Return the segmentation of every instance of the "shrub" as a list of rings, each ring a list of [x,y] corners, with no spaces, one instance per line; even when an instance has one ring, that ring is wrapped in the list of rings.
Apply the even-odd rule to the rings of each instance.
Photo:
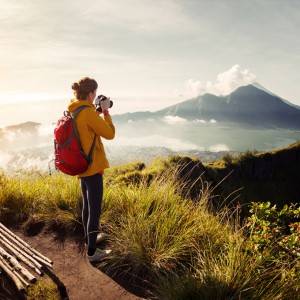
[[[254,149],[255,150],[248,150],[244,152],[243,152],[238,156],[236,160],[237,164],[243,164],[245,162],[256,158],[256,154],[260,152],[259,151]]]
[[[295,204],[288,205],[284,205],[283,208],[279,209],[274,204],[272,207],[270,202],[262,202],[255,203],[251,203],[250,211],[251,215],[248,219],[246,225],[247,233],[251,235],[251,243],[253,250],[260,251],[264,250],[268,246],[272,245],[271,258],[281,259],[285,259],[289,256],[300,259],[300,206]]]
[[[225,154],[222,158],[225,163],[225,166],[232,166],[233,164],[234,158],[233,160],[232,154],[231,156],[228,152],[227,154]]]

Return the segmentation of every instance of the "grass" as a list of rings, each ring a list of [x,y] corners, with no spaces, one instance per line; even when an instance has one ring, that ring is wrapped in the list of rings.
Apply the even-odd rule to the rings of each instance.
[[[175,167],[180,159],[176,157],[165,161],[156,160],[152,165],[146,168],[142,163],[136,162],[117,168],[111,168],[105,176],[104,202],[101,219],[101,225],[105,231],[109,233],[109,244],[113,251],[111,255],[97,266],[111,275],[125,278],[132,284],[143,288],[143,294],[152,299],[178,300],[207,299],[297,299],[300,289],[300,276],[295,273],[295,266],[299,261],[280,259],[269,259],[270,245],[260,252],[256,252],[247,247],[252,237],[244,234],[244,227],[239,225],[239,217],[236,211],[229,210],[226,206],[218,211],[213,210],[211,204],[213,193],[209,186],[203,185],[198,199],[190,199],[181,192],[193,188],[178,180],[178,174],[181,170]],[[81,217],[80,212],[81,194],[78,179],[60,174],[49,176],[42,174],[28,174],[22,177],[12,177],[0,176],[0,221],[9,224],[25,224],[29,227],[40,222],[54,230],[64,230],[66,234],[78,233],[81,226]]]
[[[294,274],[297,262],[293,261],[289,263],[280,260],[270,261],[268,256],[269,248],[259,255],[247,248],[250,237],[246,237],[243,232],[244,228],[239,226],[234,214],[225,208],[216,214],[212,212],[209,203],[211,195],[206,191],[196,203],[183,197],[176,192],[184,187],[177,180],[176,171],[167,175],[157,177],[148,185],[146,181],[123,188],[117,188],[109,189],[106,198],[106,204],[103,214],[102,220],[109,225],[110,243],[113,250],[112,255],[98,266],[112,275],[117,274],[129,278],[136,284],[143,277],[142,285],[147,286],[153,299],[293,299],[297,299],[297,293],[299,289],[300,278]]]
[[[206,251],[199,249],[198,254],[191,267],[184,276],[172,275],[166,280],[162,280],[158,287],[157,298],[166,300],[193,299],[278,299],[298,299],[296,287],[298,285],[295,279],[291,276],[292,271],[282,264],[277,262],[276,266],[268,267],[266,261],[262,258],[250,253],[244,251],[245,246],[243,239],[230,245],[227,251],[223,251],[217,253],[209,247]]]
[[[125,189],[121,187],[109,189],[106,195],[106,200],[102,218],[103,222],[107,224],[114,250],[114,255],[108,264],[111,270],[121,265],[128,271],[138,276],[142,274],[149,274],[149,278],[157,277],[161,273],[179,269],[195,254],[192,245],[196,244],[205,246],[208,241],[212,242],[218,249],[228,237],[229,229],[218,221],[215,217],[208,214],[204,205],[200,205],[182,198],[177,192],[180,184],[167,180],[165,176],[160,176],[153,180],[149,186],[145,180],[139,185],[130,185]]]
[[[56,300],[60,299],[60,296],[57,287],[49,277],[43,277],[40,279],[34,284],[29,287],[27,291],[27,300]]]
[[[29,175],[20,177],[9,177],[1,176],[0,185],[0,220],[4,223],[12,226],[24,223],[28,224],[32,223],[41,222],[53,227],[62,228],[69,231],[76,230],[80,225],[80,206],[81,197],[78,179],[69,177],[62,174],[56,174],[52,176],[40,176],[35,173]]]

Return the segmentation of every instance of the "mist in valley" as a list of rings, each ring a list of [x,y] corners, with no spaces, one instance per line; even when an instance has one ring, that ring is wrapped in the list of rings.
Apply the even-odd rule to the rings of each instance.
[[[111,167],[136,160],[140,160],[148,163],[157,156],[167,156],[171,154],[194,154],[204,161],[208,161],[222,156],[226,152],[240,152],[248,150],[257,150],[262,151],[284,146],[289,144],[300,138],[300,131],[279,129],[259,129],[235,127],[220,123],[213,119],[208,120],[200,119],[189,120],[174,116],[165,116],[158,119],[147,118],[143,120],[129,120],[125,122],[115,121],[112,113],[112,118],[116,128],[116,134],[113,140],[102,139]],[[36,169],[46,171],[54,171],[54,165],[53,161],[54,156],[53,133],[55,125],[65,108],[60,102],[53,110],[43,106],[31,106],[22,115],[15,124],[1,127],[0,132],[0,168],[7,172],[15,172],[21,169]],[[39,108],[39,116],[33,117]],[[5,111],[1,110],[3,117]]]

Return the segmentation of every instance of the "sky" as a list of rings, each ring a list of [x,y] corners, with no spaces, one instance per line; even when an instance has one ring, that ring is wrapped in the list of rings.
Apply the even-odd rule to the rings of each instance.
[[[111,114],[144,110],[153,110],[162,108],[205,92],[220,94],[228,93],[237,86],[257,81],[269,90],[293,103],[300,105],[300,38],[300,0],[253,0],[249,1],[175,0],[149,1],[145,0],[102,0],[96,1],[68,0],[54,1],[28,0],[24,1],[8,0],[0,0],[0,108],[1,120],[9,109],[8,105],[21,104],[15,118],[24,111],[24,105],[48,105],[48,111],[51,107],[64,108],[73,95],[71,88],[72,83],[85,76],[96,79],[99,85],[98,94],[109,95],[114,102]]]

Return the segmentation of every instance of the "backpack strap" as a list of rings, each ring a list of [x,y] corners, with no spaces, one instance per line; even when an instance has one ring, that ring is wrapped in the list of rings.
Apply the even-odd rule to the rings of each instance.
[[[93,141],[89,152],[87,156],[84,151],[81,143],[77,126],[76,121],[77,117],[82,110],[91,106],[85,105],[79,107],[72,112],[71,111],[72,122],[74,130],[75,135],[79,143],[81,149],[81,153],[84,155],[87,160],[89,164],[92,163],[92,155],[95,144],[96,139],[96,135],[95,133]]]

